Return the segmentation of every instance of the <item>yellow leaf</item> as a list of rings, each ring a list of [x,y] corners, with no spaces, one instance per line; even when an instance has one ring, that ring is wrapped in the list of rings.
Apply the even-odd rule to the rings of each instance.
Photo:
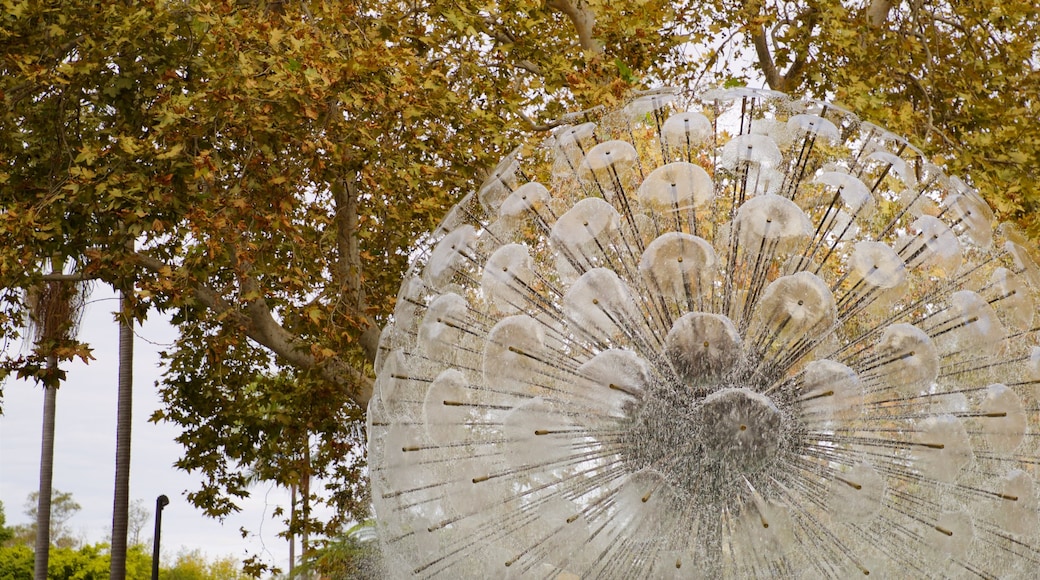
[[[277,47],[285,35],[281,29],[277,28],[272,28],[270,31],[269,44],[273,47]]]
[[[180,155],[183,149],[183,144],[177,143],[166,151],[158,155],[157,154],[157,158],[162,160],[169,159],[176,157]]]
[[[118,143],[121,150],[130,155],[137,155],[141,148],[135,139],[128,137],[119,137]]]

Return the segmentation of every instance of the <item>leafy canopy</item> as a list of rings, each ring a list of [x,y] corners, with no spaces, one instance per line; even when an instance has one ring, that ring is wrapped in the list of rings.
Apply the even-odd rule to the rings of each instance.
[[[0,334],[13,339],[26,319],[25,289],[62,275],[50,275],[43,258],[53,256],[78,265],[74,275],[133,290],[129,314],[140,319],[153,310],[169,312],[181,335],[168,352],[161,389],[166,406],[154,417],[183,425],[184,469],[200,471],[206,479],[189,497],[212,516],[230,513],[254,476],[289,484],[323,476],[331,491],[309,490],[318,499],[337,503],[344,517],[363,515],[363,408],[371,391],[370,365],[380,327],[393,311],[396,289],[412,248],[462,193],[473,187],[525,131],[547,124],[563,111],[615,99],[679,45],[677,13],[663,0],[634,2],[595,14],[592,4],[575,0],[484,2],[303,2],[142,0],[114,3],[0,0]],[[43,349],[22,355],[5,351],[2,369],[43,380]],[[58,358],[88,357],[84,345],[71,344]],[[289,381],[267,380],[277,369],[293,369]]]
[[[705,49],[702,59],[722,78],[765,84],[771,88],[796,94],[806,93],[842,104],[865,119],[910,139],[954,175],[964,177],[980,190],[1002,219],[1017,221],[1035,240],[1040,234],[1040,194],[1033,185],[1040,176],[1040,44],[1040,14],[1032,2],[987,0],[959,2],[945,0],[902,3],[890,0],[752,1],[707,0],[699,3],[698,17],[691,23],[691,31]]]

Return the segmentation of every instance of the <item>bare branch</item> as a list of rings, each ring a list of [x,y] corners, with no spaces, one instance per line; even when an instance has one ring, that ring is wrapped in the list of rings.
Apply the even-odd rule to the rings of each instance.
[[[485,32],[501,44],[512,44],[516,42],[516,37],[507,31],[501,30],[498,23],[493,20],[490,16],[485,16],[481,19],[485,27]]]
[[[729,45],[735,36],[742,31],[738,28],[731,31],[725,39],[718,43],[716,47],[711,50],[707,59],[703,61],[705,63],[701,70],[690,86],[695,87],[700,87],[703,78],[717,62],[723,48]]]

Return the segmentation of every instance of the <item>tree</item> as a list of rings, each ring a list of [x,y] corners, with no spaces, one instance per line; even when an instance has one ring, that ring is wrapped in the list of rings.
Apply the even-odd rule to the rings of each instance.
[[[148,540],[142,539],[142,531],[148,530],[152,520],[152,513],[145,501],[141,499],[136,499],[128,506],[127,535],[128,542],[130,546],[142,545]]]
[[[309,578],[311,574],[316,573],[323,578],[340,578],[373,579],[386,577],[386,571],[383,567],[372,520],[354,526],[341,536],[329,541],[313,552],[298,569],[298,575],[294,576],[290,573],[290,578]],[[367,538],[363,535],[367,531]]]
[[[33,568],[33,553],[31,548],[25,544],[17,544],[10,546],[0,546],[0,580],[18,580],[31,577]]]
[[[576,6],[561,0],[553,8],[519,3],[522,13],[485,14],[475,6],[302,5],[272,4],[131,2],[98,13],[89,2],[56,10],[24,3],[9,11],[4,96],[10,106],[3,121],[5,206],[24,210],[5,214],[9,267],[22,266],[31,278],[43,275],[20,257],[29,247],[66,246],[89,259],[88,274],[114,283],[140,277],[139,305],[170,308],[228,328],[227,335],[206,336],[215,354],[229,349],[229,341],[248,338],[289,365],[312,371],[364,405],[370,385],[362,360],[373,353],[373,332],[389,305],[369,305],[368,292],[392,293],[411,241],[438,219],[452,197],[506,147],[530,107],[542,105],[556,113],[570,101],[590,102],[625,86],[604,62],[604,47],[587,38],[585,54],[559,13],[589,25]],[[646,59],[648,41],[637,40],[658,25],[648,20],[619,51],[621,60]],[[34,51],[40,23],[49,23],[52,49],[41,58]],[[503,43],[499,51],[479,52],[469,45],[488,38]],[[522,66],[542,74],[524,74],[504,53],[522,51]],[[575,95],[556,102],[542,96],[547,92]],[[607,74],[620,85],[591,82]],[[405,27],[398,33],[388,25],[399,21]],[[475,108],[474,103],[489,103],[494,110]]]
[[[160,570],[159,580],[244,580],[249,577],[242,571],[233,558],[227,557],[209,559],[198,551],[182,552],[178,554],[174,563],[170,566]]]
[[[123,289],[120,293],[121,314],[119,324],[119,358],[116,439],[115,474],[112,525],[112,548],[110,578],[117,580],[124,580],[126,576],[126,552],[128,544],[128,529],[130,512],[129,493],[133,383],[132,379],[133,361],[133,322],[130,317],[127,290]]]
[[[60,280],[51,280],[30,288],[26,291],[26,300],[29,311],[30,332],[33,336],[35,348],[45,354],[46,362],[37,378],[44,389],[44,397],[38,503],[35,514],[37,518],[35,546],[34,578],[44,580],[47,573],[48,547],[51,543],[50,533],[55,426],[56,416],[56,394],[64,376],[59,366],[63,351],[67,351],[75,336],[81,319],[87,291],[86,283]],[[64,260],[59,256],[51,261],[51,273],[59,275],[63,273]]]
[[[340,430],[315,456],[350,490],[360,485],[362,473],[356,449],[363,447],[362,415],[372,386],[369,370],[380,325],[393,311],[393,295],[413,242],[510,147],[519,131],[547,124],[563,111],[617,97],[629,87],[634,71],[650,70],[678,41],[660,30],[678,27],[677,14],[661,1],[635,3],[624,14],[594,15],[587,4],[570,0],[508,2],[489,11],[485,3],[334,3],[151,1],[115,3],[101,8],[82,0],[60,6],[4,1],[0,129],[0,184],[4,211],[0,215],[0,275],[4,288],[19,288],[48,276],[29,257],[60,252],[85,260],[84,274],[121,288],[134,287],[129,311],[139,318],[151,308],[170,310],[184,334],[169,353],[164,392],[168,407],[155,418],[185,424],[183,468],[207,471],[210,480],[190,498],[214,516],[228,513],[243,490],[240,478],[201,460],[216,445],[209,422],[234,422],[214,410],[271,363],[294,368],[306,378],[298,384],[326,397],[315,422],[340,421]],[[23,317],[24,302],[8,291],[0,324]],[[34,354],[9,360],[6,368],[30,374]],[[593,35],[597,21],[611,34]]]
[[[701,4],[700,17],[690,22],[691,35],[712,48],[703,57],[704,66],[713,66],[718,74],[741,81],[762,79],[772,89],[836,100],[865,119],[911,139],[953,175],[968,176],[1002,218],[1018,221],[1034,238],[1040,235],[1040,195],[1032,185],[1038,178],[1036,159],[1040,157],[1040,139],[1037,134],[1040,105],[1040,70],[1035,41],[1040,24],[1040,15],[1031,2],[986,0],[974,2],[927,1],[906,3],[885,0],[805,2],[709,0]],[[754,62],[755,70],[741,70],[740,62]]]
[[[14,530],[6,526],[6,518],[2,501],[0,501],[0,546],[3,546],[15,536]]]
[[[109,578],[110,561],[112,556],[110,547],[105,544],[88,544],[76,550],[70,549],[55,550],[52,564],[48,572],[48,579],[77,580],[103,580]],[[150,576],[150,555],[143,546],[133,546],[126,552],[126,577],[135,580],[147,580]]]
[[[286,528],[283,533],[293,544],[299,536],[303,541],[303,555],[307,552],[310,538],[334,534],[347,514],[361,512],[367,499],[366,489],[356,481],[349,487],[320,490],[310,486],[313,481],[332,480],[347,481],[332,470],[346,465],[353,469],[361,469],[363,457],[353,451],[353,439],[341,440],[342,422],[350,419],[345,413],[329,413],[321,408],[327,404],[328,391],[317,385],[300,384],[302,378],[291,373],[260,377],[220,403],[235,421],[229,424],[206,423],[207,435],[230,442],[221,450],[209,450],[196,456],[203,462],[221,462],[221,476],[229,480],[240,478],[243,488],[256,481],[267,481],[295,491],[288,513],[277,507],[272,516],[283,518]],[[312,506],[320,500],[323,490],[337,505],[347,507],[345,514],[326,523],[311,518]],[[339,452],[353,457],[336,457]]]
[[[67,524],[82,508],[79,503],[75,501],[71,493],[53,489],[50,503],[50,515],[47,533],[50,545],[58,547],[74,547],[80,543],[79,539],[72,534]],[[40,537],[36,530],[39,523],[39,492],[35,491],[28,495],[24,505],[24,513],[30,520],[32,524],[15,527],[15,537],[24,539],[23,543],[34,544],[34,539]]]
[[[52,547],[47,576],[48,580],[107,580],[110,563],[110,552],[107,544],[87,544],[77,548],[69,547]],[[31,548],[26,544],[0,548],[0,580],[21,580],[31,576],[33,567],[33,556]],[[127,552],[127,577],[136,580],[148,580],[150,576],[150,554],[141,546],[133,546]]]
[[[56,542],[49,551],[47,579],[103,580],[110,577],[111,551],[108,544],[86,544],[78,547],[79,541],[69,535],[65,525],[72,516],[81,509],[69,493],[55,491],[51,537]],[[33,575],[34,559],[32,544],[35,525],[8,528],[2,502],[0,502],[0,580],[20,580]],[[236,564],[234,558],[226,556],[210,559],[196,551],[179,553],[172,565],[163,565],[160,569],[160,578],[171,580],[239,580],[247,577]],[[130,504],[129,533],[134,541],[125,552],[125,576],[134,580],[148,580],[151,570],[151,555],[149,549],[140,540],[140,532],[151,515],[142,500],[136,500]],[[30,494],[26,504],[26,515],[34,519],[37,507],[35,492]]]

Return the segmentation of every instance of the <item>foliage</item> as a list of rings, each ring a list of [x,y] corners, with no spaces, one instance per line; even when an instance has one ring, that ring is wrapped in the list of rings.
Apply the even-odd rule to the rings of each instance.
[[[303,564],[294,570],[294,578],[310,578],[313,573],[322,578],[376,579],[385,577],[378,542],[371,538],[365,539],[358,531],[367,528],[374,534],[374,521],[368,521],[354,526],[341,536],[327,542],[309,554]]]
[[[23,543],[0,546],[0,580],[22,580],[33,577],[34,556],[31,546]]]
[[[0,500],[0,546],[4,546],[10,540],[14,537],[14,533],[13,529],[6,526],[6,516],[4,512],[3,502]]]
[[[104,543],[76,546],[64,541],[50,549],[47,578],[54,580],[101,580],[109,577],[110,557],[110,546]],[[19,580],[32,577],[34,562],[32,546],[35,535],[30,526],[7,528],[2,502],[0,502],[0,580]],[[197,550],[179,553],[172,565],[160,565],[160,578],[164,580],[237,580],[247,578],[233,558],[223,557],[208,559]],[[137,541],[127,549],[126,572],[127,578],[133,580],[148,580],[151,576],[151,553],[149,547]],[[59,526],[81,508],[67,493],[55,492],[53,514],[64,517]],[[148,517],[148,511],[139,500],[132,503],[137,513]],[[26,512],[32,518],[35,507],[34,494],[30,494]],[[50,537],[60,539],[69,537],[65,531]]]
[[[968,176],[1002,218],[1018,221],[1034,238],[1040,235],[1040,193],[1031,185],[1037,181],[1040,155],[1040,60],[1036,46],[1040,15],[1032,2],[985,0],[970,2],[931,1],[900,3],[889,0],[751,1],[709,0],[701,3],[700,18],[691,22],[691,32],[713,49],[702,60],[721,74],[747,81],[762,78],[773,89],[835,100],[861,116],[900,135],[909,136],[952,175]],[[755,71],[741,70],[740,61],[755,63]]]
[[[52,547],[50,551],[47,573],[48,580],[103,580],[109,577],[110,556],[108,544],[88,544],[78,548],[66,547]],[[30,545],[20,544],[11,546],[0,547],[0,580],[19,580],[33,577],[33,553]],[[133,580],[149,580],[151,571],[151,556],[143,546],[134,546],[127,550],[127,578]]]
[[[166,413],[179,423],[191,426],[178,440],[197,451],[176,462],[183,469],[204,471],[211,479],[201,490],[188,496],[191,501],[210,506],[210,513],[218,515],[235,509],[231,496],[246,497],[250,485],[258,481],[272,482],[284,487],[296,486],[307,499],[305,505],[325,497],[345,510],[329,522],[312,521],[305,516],[296,522],[289,522],[289,515],[279,509],[272,515],[286,518],[286,535],[333,533],[349,514],[363,512],[366,505],[366,491],[362,484],[363,456],[356,450],[364,435],[349,409],[344,407],[328,408],[328,400],[334,400],[335,393],[330,384],[288,374],[257,377],[243,387],[232,389],[220,387],[192,393],[168,408]],[[313,480],[326,482],[322,489],[311,489],[307,483]],[[220,448],[207,448],[204,441],[222,441]],[[206,410],[220,408],[223,413],[211,413]]]
[[[207,559],[201,552],[196,550],[179,553],[172,566],[160,568],[159,580],[243,580],[249,577],[240,570],[234,558],[228,557],[217,558],[212,560]]]
[[[264,2],[148,0],[114,3],[2,0],[0,77],[0,289],[0,327],[12,337],[26,309],[17,290],[45,278],[37,256],[65,255],[79,262],[83,274],[120,288],[136,285],[131,312],[141,318],[152,308],[171,311],[182,336],[168,353],[163,392],[168,407],[154,417],[185,425],[183,468],[201,471],[208,481],[190,497],[212,516],[232,512],[248,474],[213,462],[214,452],[255,444],[257,431],[247,424],[235,433],[210,427],[221,421],[233,430],[241,405],[223,406],[273,365],[296,368],[301,407],[286,410],[287,417],[310,415],[316,437],[326,437],[326,425],[341,425],[332,437],[315,440],[314,471],[328,473],[334,489],[353,491],[363,484],[357,451],[363,447],[362,410],[372,389],[368,371],[379,326],[392,313],[395,290],[413,242],[512,145],[519,132],[546,123],[562,111],[616,98],[678,40],[659,31],[678,27],[667,1],[630,2],[599,16],[609,34],[592,36],[589,5],[574,0],[485,2]],[[4,368],[30,376],[39,372],[39,351],[24,357],[9,357]],[[363,494],[338,507],[363,516]],[[197,416],[213,417],[213,425],[190,423]],[[348,498],[342,493],[322,500],[336,502]]]
[[[110,550],[106,543],[84,545],[78,548],[66,547],[53,547],[50,553],[47,577],[51,580],[101,580],[109,578]],[[244,580],[247,576],[232,557],[221,557],[210,559],[196,550],[179,553],[173,563],[160,565],[159,576],[160,580]],[[33,553],[30,545],[18,544],[0,547],[0,580],[19,580],[32,577],[33,567]],[[140,543],[127,548],[126,577],[130,580],[148,580],[151,576],[151,551]]]

